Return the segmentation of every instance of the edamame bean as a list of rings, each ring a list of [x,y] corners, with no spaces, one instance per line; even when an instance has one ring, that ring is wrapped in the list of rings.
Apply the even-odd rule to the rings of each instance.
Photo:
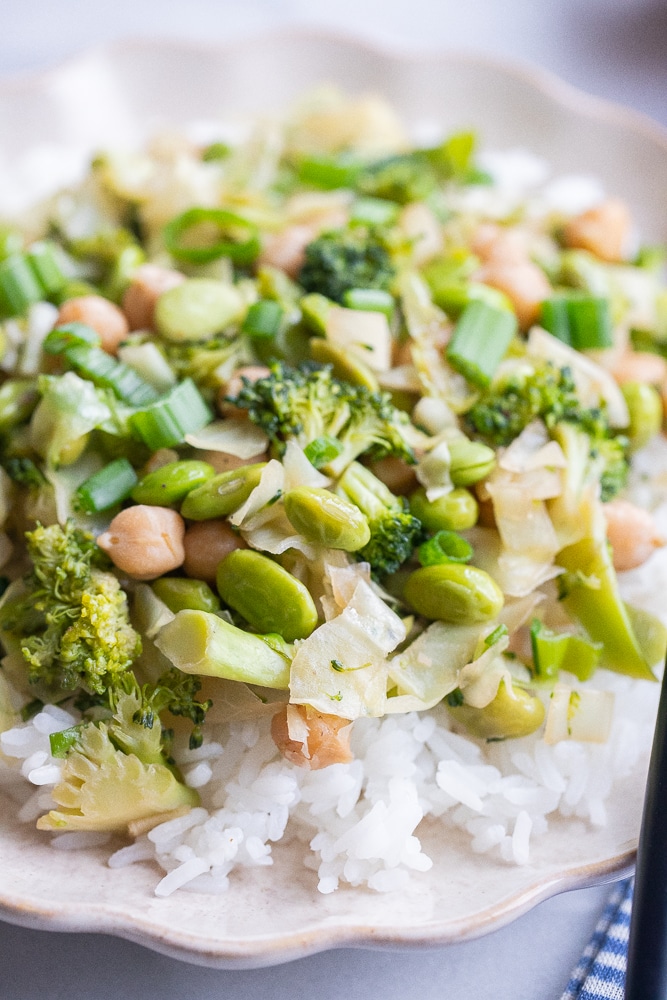
[[[31,379],[9,379],[0,388],[0,430],[3,434],[29,418],[40,399],[35,380]]]
[[[628,409],[629,417],[628,435],[632,446],[635,450],[642,447],[654,436],[660,431],[662,423],[662,403],[660,395],[655,387],[646,383],[629,381],[624,383],[621,387]]]
[[[409,605],[419,614],[428,618],[460,625],[486,621],[495,618],[503,607],[504,601],[502,592],[491,576],[477,567],[453,563],[445,563],[421,568],[412,573],[405,585],[404,596]]]
[[[362,548],[370,539],[370,529],[367,518],[355,505],[325,489],[310,487],[300,487],[286,493],[284,497],[285,511],[290,522],[298,533],[309,541],[327,547],[351,552]]]
[[[189,342],[209,339],[243,314],[244,306],[242,297],[236,288],[230,284],[208,278],[190,278],[164,292],[157,300],[154,317],[155,326],[160,335],[171,342]]]
[[[463,437],[448,443],[450,455],[450,476],[455,487],[467,487],[487,477],[495,465],[495,452],[489,447],[480,442],[471,441]]]
[[[157,597],[175,614],[179,611],[187,609],[199,611],[216,612],[220,607],[220,602],[217,596],[204,581],[179,577],[161,577],[152,584],[152,588]]]
[[[517,738],[531,734],[539,728],[544,720],[545,710],[542,701],[516,685],[512,685],[511,691],[502,680],[496,696],[485,708],[477,708],[464,704],[457,706],[447,706],[454,719],[460,722],[469,733],[482,739],[492,739]]]
[[[198,521],[227,516],[235,512],[248,498],[253,489],[257,486],[266,463],[253,463],[219,474],[192,491],[186,496],[181,508],[181,514],[188,519]]]
[[[304,585],[276,562],[264,555],[249,549],[237,549],[229,554],[220,564],[217,574],[217,587],[222,600],[246,619],[252,627],[263,633],[278,633],[288,642],[308,637],[318,623],[318,614],[312,597]]]
[[[456,488],[449,493],[433,501],[427,500],[425,488],[419,487],[409,498],[410,512],[419,519],[427,530],[434,533],[440,530],[462,531],[474,526],[478,516],[478,504],[472,494],[464,488]]]
[[[157,506],[169,506],[181,502],[192,490],[201,486],[215,476],[215,470],[211,465],[203,461],[191,460],[184,460],[168,463],[144,476],[132,491],[131,496],[136,503]]]

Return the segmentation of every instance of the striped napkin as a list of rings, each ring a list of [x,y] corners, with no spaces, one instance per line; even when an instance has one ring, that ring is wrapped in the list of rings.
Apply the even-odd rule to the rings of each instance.
[[[623,1000],[626,970],[631,907],[633,890],[633,879],[627,879],[617,884],[594,933],[572,975],[561,1000]]]

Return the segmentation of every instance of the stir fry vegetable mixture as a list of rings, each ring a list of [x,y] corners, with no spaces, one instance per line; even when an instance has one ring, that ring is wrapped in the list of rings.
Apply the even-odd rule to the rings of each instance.
[[[611,670],[651,682],[665,647],[665,628],[648,613],[622,603],[616,572],[640,565],[663,543],[650,514],[622,498],[633,454],[662,433],[667,351],[667,292],[662,280],[663,252],[638,242],[627,205],[589,190],[568,210],[544,184],[512,197],[470,133],[456,133],[431,146],[412,149],[392,111],[376,99],[351,100],[326,91],[228,145],[163,135],[139,153],[100,152],[83,182],[0,232],[0,500],[5,591],[0,608],[2,726],[6,730],[54,704],[81,720],[50,735],[51,755],[61,764],[51,806],[36,821],[40,830],[136,831],[198,804],[198,791],[184,782],[176,748],[206,741],[209,710],[220,720],[241,703],[272,711],[272,738],[287,760],[310,770],[350,760],[350,728],[356,719],[447,707],[454,730],[481,740],[505,740],[540,732],[546,742],[607,740],[615,695],[594,685],[596,670]]]

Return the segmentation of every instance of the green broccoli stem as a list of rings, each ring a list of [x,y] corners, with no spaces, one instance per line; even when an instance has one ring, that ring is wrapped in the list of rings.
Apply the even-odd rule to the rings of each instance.
[[[369,469],[355,461],[349,464],[338,482],[337,487],[338,492],[357,506],[372,521],[379,519],[389,510],[402,511],[403,507],[399,500],[382,481],[377,478]]]
[[[212,613],[188,609],[178,612],[174,619],[162,628],[155,639],[156,646],[173,664],[185,673],[216,677],[277,689],[289,689],[290,660],[272,647],[264,637],[245,632]]]

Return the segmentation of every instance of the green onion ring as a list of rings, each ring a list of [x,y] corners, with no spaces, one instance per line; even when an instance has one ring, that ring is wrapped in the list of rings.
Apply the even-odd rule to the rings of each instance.
[[[163,233],[164,242],[169,252],[176,260],[194,264],[204,264],[224,256],[229,257],[235,264],[244,265],[252,263],[258,255],[260,248],[260,242],[257,226],[240,216],[222,209],[199,207],[193,207],[172,219],[165,227]],[[219,227],[221,235],[231,228],[236,228],[248,234],[246,239],[238,241],[223,237],[213,244],[200,246],[191,246],[183,245],[183,239],[189,230],[200,223],[211,223]]]

